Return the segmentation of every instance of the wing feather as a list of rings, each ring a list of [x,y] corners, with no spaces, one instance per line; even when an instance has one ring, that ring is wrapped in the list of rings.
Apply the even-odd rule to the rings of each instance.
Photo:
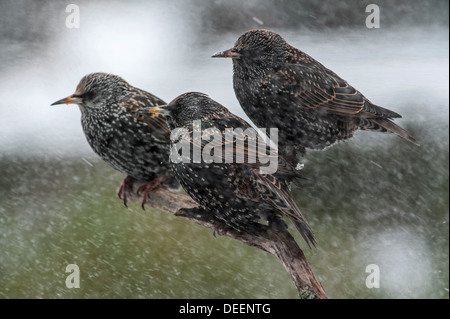
[[[400,117],[400,115],[394,112],[373,104],[362,94],[333,72],[314,60],[307,63],[304,60],[299,63],[287,63],[275,70],[274,73],[268,75],[266,79],[262,84],[262,89],[272,93],[274,100],[284,100],[283,104],[291,106],[293,103],[296,107],[343,116],[367,118],[391,118]],[[277,87],[289,91],[270,92]]]

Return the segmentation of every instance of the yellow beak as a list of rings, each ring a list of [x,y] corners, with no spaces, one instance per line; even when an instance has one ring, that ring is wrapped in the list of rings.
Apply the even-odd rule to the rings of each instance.
[[[83,98],[72,95],[65,98],[59,100],[51,104],[51,105],[66,104],[78,104],[82,103],[82,99]]]

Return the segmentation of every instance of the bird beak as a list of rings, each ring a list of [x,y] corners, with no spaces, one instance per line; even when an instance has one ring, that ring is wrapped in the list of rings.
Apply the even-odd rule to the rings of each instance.
[[[78,104],[82,103],[82,99],[81,97],[77,97],[73,95],[72,95],[65,98],[59,100],[51,104],[51,105],[66,104]]]
[[[168,105],[160,105],[158,106],[149,108],[149,112],[155,114],[159,114],[166,115],[164,116],[170,115],[170,110],[168,109],[167,108]]]
[[[217,53],[212,56],[213,58],[217,57],[228,58],[239,59],[241,56],[241,54],[237,52],[232,48],[233,49],[230,49]]]
[[[137,109],[138,117],[144,117],[145,115],[146,114],[152,117],[160,115],[164,115],[165,116],[170,115],[170,110],[166,109],[167,105],[159,105],[159,106],[144,108]]]

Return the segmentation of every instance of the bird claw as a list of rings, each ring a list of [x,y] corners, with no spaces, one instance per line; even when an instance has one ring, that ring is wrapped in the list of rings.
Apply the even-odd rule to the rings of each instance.
[[[213,235],[216,239],[217,238],[216,233],[219,236],[223,236],[227,233],[227,229],[219,229],[219,228],[214,226],[213,229]]]
[[[123,203],[126,208],[128,208],[127,203],[127,193],[130,192],[131,192],[133,183],[134,183],[134,179],[132,177],[128,176],[123,180],[123,181],[119,189],[117,194],[119,198],[123,200]]]
[[[166,180],[172,177],[171,175],[166,175],[168,176],[161,176],[139,187],[137,191],[137,195],[140,196],[142,195],[143,200],[142,198],[141,206],[144,211],[145,209],[145,205],[147,202],[147,194],[151,193],[154,190],[158,187]]]

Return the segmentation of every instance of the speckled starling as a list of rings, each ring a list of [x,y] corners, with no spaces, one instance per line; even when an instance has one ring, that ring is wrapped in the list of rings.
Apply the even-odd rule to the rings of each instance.
[[[398,114],[374,104],[335,73],[305,53],[288,44],[279,34],[265,30],[251,30],[240,36],[232,48],[212,56],[233,58],[233,82],[235,93],[244,111],[257,126],[266,128],[273,127],[279,128],[279,142],[280,150],[285,156],[295,162],[303,156],[306,148],[315,149],[322,149],[337,142],[351,138],[356,130],[370,130],[394,133],[419,146],[416,139],[403,129],[393,123],[390,119],[402,117]]]
[[[210,213],[216,218],[222,220],[227,226],[241,231],[248,230],[249,223],[257,222],[261,219],[277,220],[282,216],[289,216],[308,245],[315,244],[314,236],[307,222],[295,203],[286,183],[286,181],[304,178],[299,172],[274,152],[269,155],[278,162],[277,170],[272,174],[262,172],[263,163],[260,156],[265,153],[268,148],[267,144],[256,135],[248,134],[252,129],[250,125],[239,117],[231,113],[223,106],[201,93],[191,92],[180,95],[165,107],[156,107],[142,110],[138,116],[147,117],[153,112],[165,112],[168,116],[168,122],[173,134],[178,129],[184,129],[186,133],[183,137],[192,150],[192,154],[182,161],[176,159],[183,150],[175,151],[174,145],[181,142],[181,135],[172,134],[170,164],[175,176],[185,190],[200,206],[203,212]],[[201,158],[195,159],[194,153],[197,148],[201,153]],[[251,146],[260,143],[264,146],[257,150]],[[227,129],[234,132],[232,138],[227,137]],[[211,159],[212,154],[217,157]]]
[[[126,207],[128,193],[135,182],[147,182],[139,189],[138,193],[143,193],[142,208],[146,200],[146,194],[161,184],[171,187],[177,187],[177,183],[170,170],[168,164],[170,133],[165,116],[156,116],[144,122],[138,120],[134,115],[138,108],[167,104],[157,97],[147,92],[132,86],[119,76],[103,73],[92,73],[83,77],[76,88],[75,93],[63,99],[56,101],[52,105],[73,103],[78,104],[82,114],[81,120],[83,129],[88,142],[94,151],[104,160],[114,168],[127,175],[119,189],[118,196],[122,198]]]

